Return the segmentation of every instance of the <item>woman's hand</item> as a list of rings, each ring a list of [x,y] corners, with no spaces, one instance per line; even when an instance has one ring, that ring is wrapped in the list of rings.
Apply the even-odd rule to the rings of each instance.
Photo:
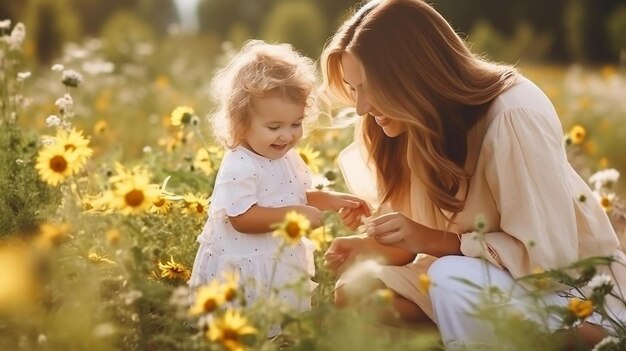
[[[415,253],[424,252],[426,245],[426,235],[431,229],[412,220],[398,212],[392,212],[377,217],[366,223],[365,228],[367,235],[373,238],[380,244],[390,246],[401,248]]]
[[[347,236],[343,237],[335,238],[326,252],[324,256],[325,261],[324,266],[329,269],[335,274],[341,274],[345,269],[359,254],[364,253],[367,243],[367,238],[362,236]]]

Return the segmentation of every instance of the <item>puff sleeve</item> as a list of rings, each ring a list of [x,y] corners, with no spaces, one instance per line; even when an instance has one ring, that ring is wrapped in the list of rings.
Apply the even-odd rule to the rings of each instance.
[[[225,216],[233,217],[241,214],[245,212],[253,205],[258,202],[258,185],[259,173],[253,159],[247,154],[239,150],[235,150],[225,155],[215,182],[214,191],[211,205],[212,213],[221,218]]]

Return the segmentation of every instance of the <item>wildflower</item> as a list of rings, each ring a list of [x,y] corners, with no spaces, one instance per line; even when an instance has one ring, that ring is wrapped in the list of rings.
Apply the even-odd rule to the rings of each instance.
[[[73,171],[77,166],[77,155],[68,151],[61,145],[57,144],[40,149],[35,166],[41,179],[45,182],[53,186],[55,186],[67,179],[73,172]]]
[[[332,241],[333,237],[330,232],[331,232],[331,228],[327,226],[321,226],[311,231],[308,235],[309,238],[313,243],[317,251],[321,251],[323,246],[328,243]]]
[[[540,289],[544,289],[547,288],[552,285],[552,281],[550,277],[546,276],[541,276],[543,277],[538,277],[533,280],[533,285]],[[542,268],[538,267],[537,267],[532,270],[532,274],[536,275],[540,275],[544,273],[545,272]]]
[[[580,125],[574,125],[570,130],[568,134],[571,139],[572,144],[577,145],[581,144],[584,140],[586,136],[586,132],[585,128]]]
[[[224,298],[227,301],[233,301],[237,295],[238,286],[240,277],[238,273],[234,271],[224,272],[222,275],[225,281],[221,288],[223,292]]]
[[[171,125],[176,126],[186,125],[189,124],[194,114],[193,108],[186,106],[180,106],[175,108],[171,114],[171,118],[170,121]]]
[[[377,289],[375,293],[375,298],[378,303],[385,305],[387,305],[391,303],[393,299],[394,295],[393,291],[389,289],[385,288],[383,289]]]
[[[207,285],[202,286],[195,292],[195,301],[189,310],[189,314],[194,315],[199,315],[213,312],[225,302],[225,298],[217,280],[213,280]]]
[[[153,202],[152,205],[149,210],[151,213],[160,214],[164,214],[168,213],[172,205],[172,202],[166,198],[164,194],[160,193]]]
[[[10,50],[18,50],[24,41],[26,34],[26,32],[24,24],[20,22],[16,24],[7,40]]]
[[[108,125],[106,121],[101,119],[95,123],[93,130],[95,134],[99,134],[100,135],[104,134],[107,130],[108,129]]]
[[[208,198],[201,195],[195,195],[191,193],[187,193],[183,198],[183,210],[188,214],[194,216],[203,216],[207,210]]]
[[[605,169],[595,173],[590,177],[588,181],[593,184],[595,190],[607,189],[611,189],[614,184],[616,184],[619,178],[620,174],[616,169]]]
[[[591,279],[587,285],[590,289],[595,289],[600,288],[604,286],[611,286],[612,284],[612,280],[610,276],[606,274],[600,274],[595,276]]]
[[[70,233],[72,229],[68,223],[43,223],[39,228],[39,234],[36,240],[36,245],[43,248],[47,248],[53,246],[58,246],[68,239],[72,237]]]
[[[54,64],[51,68],[52,71],[62,71],[64,68],[65,67],[61,64]]]
[[[31,76],[31,72],[18,72],[17,75],[17,80],[19,81],[23,81]]]
[[[59,129],[56,136],[57,143],[63,146],[66,151],[76,154],[76,172],[84,166],[88,158],[93,155],[93,150],[88,147],[89,139],[84,137],[82,132],[73,128],[69,132],[63,129]]]
[[[111,260],[104,255],[101,255],[95,252],[91,252],[88,256],[88,260],[91,262],[95,264],[102,263],[106,263],[115,265],[117,263],[112,260]]]
[[[592,301],[588,300],[582,300],[578,298],[574,297],[569,299],[568,305],[568,309],[572,314],[578,318],[583,319],[587,318],[589,316],[593,313],[593,309],[594,307]]]
[[[64,70],[62,74],[62,84],[63,84],[68,87],[77,87],[82,83],[83,79],[82,75],[76,71],[74,70]]]
[[[46,118],[46,125],[49,127],[59,127],[61,123],[61,120],[55,115],[51,115]]]
[[[205,175],[210,176],[215,172],[209,153],[206,148],[200,148],[196,153],[193,163],[194,167],[201,170]]]
[[[191,270],[183,265],[174,261],[172,256],[170,256],[170,260],[165,263],[159,262],[158,265],[161,272],[161,277],[166,278],[172,280],[178,280],[185,281],[189,280],[191,274]]]
[[[300,242],[301,237],[305,236],[309,233],[311,229],[310,222],[306,217],[294,211],[289,211],[286,215],[284,221],[281,223],[279,223],[273,233],[276,236],[282,237],[286,242],[292,244]]]
[[[105,233],[106,240],[108,244],[113,246],[118,244],[120,240],[120,231],[114,228],[112,228],[108,230]]]
[[[208,338],[212,341],[220,343],[227,351],[242,351],[245,349],[245,345],[242,341],[242,336],[254,334],[258,331],[254,327],[250,325],[245,317],[238,311],[230,309],[229,308],[221,318],[210,321],[207,333]]]
[[[27,305],[35,300],[35,296],[37,291],[33,263],[30,255],[23,247],[6,246],[0,246],[0,270],[3,274],[0,274],[0,311],[22,307]]]
[[[149,209],[158,197],[159,192],[158,188],[149,183],[149,177],[147,173],[139,173],[130,175],[114,183],[113,197],[112,202],[113,207],[121,210],[125,214],[138,213]],[[112,182],[117,178],[111,177]]]
[[[64,96],[60,98],[55,101],[55,106],[57,106],[61,114],[63,114],[73,106],[73,101],[72,97],[68,94],[64,94]]]
[[[419,290],[422,294],[427,295],[430,287],[431,285],[431,280],[430,278],[427,274],[423,273],[418,276],[418,288]]]
[[[308,145],[304,146],[306,147],[301,148],[297,148],[297,150],[304,162],[311,170],[314,173],[319,173],[320,163],[321,162],[319,158],[320,152],[314,150]]]
[[[4,30],[9,29],[11,24],[11,20],[9,19],[5,20],[0,21],[0,30]]]
[[[594,196],[601,206],[605,211],[605,212],[609,212],[612,210],[614,202],[615,202],[615,194],[613,193],[601,193],[597,191],[593,191]]]

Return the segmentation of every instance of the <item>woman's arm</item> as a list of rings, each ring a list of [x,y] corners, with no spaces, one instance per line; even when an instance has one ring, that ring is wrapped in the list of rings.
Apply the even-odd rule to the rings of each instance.
[[[322,225],[323,221],[323,215],[318,209],[311,206],[303,205],[298,205],[272,208],[259,206],[256,204],[242,214],[229,218],[234,229],[240,232],[250,234],[262,234],[273,230],[272,225],[283,222],[287,213],[291,210],[303,215],[309,219],[312,228],[316,228]]]

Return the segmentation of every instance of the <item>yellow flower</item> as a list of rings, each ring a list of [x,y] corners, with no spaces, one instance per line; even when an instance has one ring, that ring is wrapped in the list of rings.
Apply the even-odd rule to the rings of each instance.
[[[311,229],[310,225],[310,221],[304,216],[294,211],[289,211],[286,215],[284,221],[276,226],[278,228],[273,231],[274,236],[282,237],[287,243],[294,244],[300,242],[301,237],[305,236],[309,233]]]
[[[317,251],[322,251],[323,246],[332,241],[333,237],[331,233],[331,228],[328,226],[321,226],[311,231],[308,236],[313,243]]]
[[[166,76],[161,74],[156,77],[154,81],[154,85],[159,89],[163,89],[168,87],[169,85],[169,78]]]
[[[93,129],[94,133],[94,134],[99,135],[105,134],[108,128],[108,124],[107,124],[106,120],[101,119],[96,122]]]
[[[38,289],[36,288],[37,282],[35,278],[35,269],[31,254],[23,247],[19,246],[5,246],[0,246],[0,276],[0,313],[4,310],[15,310],[34,302]]]
[[[74,171],[77,165],[77,155],[66,150],[62,145],[56,144],[42,148],[39,152],[35,166],[41,179],[45,182],[53,186],[55,186],[67,179]]]
[[[158,197],[159,193],[158,187],[151,184],[149,184],[149,177],[145,174],[140,173],[131,175],[125,179],[118,181],[114,183],[113,196],[112,202],[114,208],[121,210],[123,214],[139,213],[147,210],[151,207]]]
[[[552,280],[551,278],[546,276],[547,277],[535,278],[532,282],[534,286],[540,289],[545,289],[551,286],[552,284]],[[534,275],[538,275],[541,274],[545,272],[541,267],[536,267],[530,272]]]
[[[106,263],[115,265],[116,263],[108,258],[104,255],[101,255],[95,252],[91,252],[88,256],[88,260],[93,263],[95,264],[102,263]]]
[[[189,124],[194,114],[193,108],[186,106],[180,106],[175,108],[171,114],[171,125],[176,126],[185,125]]]
[[[208,198],[201,195],[195,195],[192,193],[187,193],[183,198],[183,211],[189,215],[203,217],[207,211],[208,203]]]
[[[301,148],[297,148],[297,150],[304,162],[310,169],[314,173],[318,173],[320,168],[321,161],[319,158],[320,152],[314,150],[308,145],[304,146],[306,147]]]
[[[62,244],[63,242],[72,237],[70,233],[72,229],[68,223],[59,223],[55,224],[51,223],[45,223],[40,226],[38,235],[35,243],[38,247],[43,248],[56,247]]]
[[[75,172],[79,171],[85,164],[88,158],[93,155],[93,150],[88,147],[89,139],[84,137],[82,131],[78,131],[73,128],[69,131],[62,129],[58,129],[57,134],[55,138],[57,143],[63,146],[66,151],[73,153],[76,155],[77,168],[73,171]]]
[[[167,176],[162,185],[159,190],[160,190],[159,194],[153,203],[150,209],[151,213],[161,214],[165,214],[169,212],[170,208],[172,207],[173,201],[177,201],[182,199],[183,197],[176,195],[171,193],[166,190],[167,184],[172,176]]]
[[[430,287],[431,285],[431,280],[430,278],[427,274],[423,273],[419,275],[418,280],[418,288],[421,293],[425,295],[427,295]]]
[[[166,278],[172,280],[178,280],[185,281],[189,280],[191,274],[191,270],[183,265],[174,261],[172,256],[170,256],[170,260],[165,263],[159,262],[158,265],[161,272],[161,277]]]
[[[120,238],[120,231],[114,228],[110,228],[112,229],[107,230],[105,234],[107,243],[112,246],[117,245],[118,242],[119,244]]]
[[[598,200],[601,206],[605,211],[606,212],[610,212],[612,209],[615,196],[614,194],[604,194],[604,193],[600,195],[599,196]]]
[[[588,300],[583,300],[574,297],[569,299],[568,306],[569,311],[573,313],[577,318],[584,319],[593,313],[593,305],[592,301]]]
[[[585,139],[586,135],[586,131],[585,128],[580,125],[575,125],[570,129],[569,134],[569,136],[573,144],[578,145],[582,143]]]
[[[390,304],[393,301],[394,293],[391,289],[383,288],[385,289],[377,289],[375,293],[376,301],[381,304],[386,305]]]
[[[225,281],[221,288],[223,292],[224,299],[229,302],[234,300],[237,295],[239,280],[240,278],[238,273],[234,271],[229,271],[222,274]]]
[[[252,334],[256,334],[257,330],[249,324],[246,318],[238,311],[230,309],[229,308],[221,318],[212,320],[209,323],[209,328],[207,332],[208,338],[212,341],[220,343],[223,347],[229,351],[241,351],[245,350],[245,345],[242,341],[242,336]]]
[[[213,312],[225,302],[225,296],[217,280],[213,280],[207,285],[201,286],[195,293],[195,301],[189,310],[189,314],[194,315],[199,315]]]
[[[205,148],[200,148],[197,152],[194,159],[193,163],[194,167],[201,170],[205,175],[210,176],[215,172],[209,153]]]

